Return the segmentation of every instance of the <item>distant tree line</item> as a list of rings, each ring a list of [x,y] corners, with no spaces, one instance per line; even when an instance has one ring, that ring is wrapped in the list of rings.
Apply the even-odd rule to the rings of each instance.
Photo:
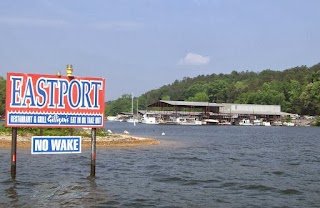
[[[162,86],[158,89],[151,90],[134,99],[139,103],[138,109],[146,109],[148,105],[159,100],[200,101],[204,102],[227,103],[254,104],[281,105],[282,111],[304,115],[320,115],[320,63],[311,67],[301,66],[288,69],[281,71],[277,71],[268,69],[258,72],[243,71],[241,72],[233,71],[229,74],[222,74],[200,75],[194,78],[185,77],[181,80],[176,80],[171,84]],[[107,103],[106,115],[115,115],[120,112],[131,112],[131,95],[127,94],[115,100]],[[134,105],[134,112],[138,107]]]
[[[163,100],[194,101],[225,103],[258,104],[281,105],[282,111],[304,115],[320,115],[320,63],[311,67],[301,66],[279,71],[267,69],[260,72],[241,71],[243,72],[232,71],[230,74],[222,74],[200,75],[194,78],[185,77],[181,80],[176,80],[171,84],[162,86],[158,89],[151,90],[134,99],[134,113],[138,109],[146,109],[148,105],[162,99]],[[115,115],[121,112],[131,112],[132,99],[131,94],[123,94],[120,98],[106,103],[106,115]],[[5,115],[5,104],[6,80],[0,76],[0,115]]]
[[[6,92],[6,81],[1,75],[0,78],[0,116],[4,116],[5,112]]]

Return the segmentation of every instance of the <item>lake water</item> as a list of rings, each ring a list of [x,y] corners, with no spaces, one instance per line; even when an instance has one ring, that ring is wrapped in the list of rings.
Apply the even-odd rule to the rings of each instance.
[[[84,149],[81,154],[59,155],[31,155],[29,149],[18,149],[17,162],[17,175],[16,180],[12,180],[10,174],[10,149],[0,149],[0,207],[180,207],[320,207],[320,128],[309,127],[207,126],[185,126],[133,124],[116,122],[108,122],[106,128],[119,133],[127,130],[133,135],[155,138],[161,141],[161,145],[127,148],[119,148],[97,149],[97,157],[96,178],[90,178],[90,150]],[[163,131],[166,135],[162,136]]]

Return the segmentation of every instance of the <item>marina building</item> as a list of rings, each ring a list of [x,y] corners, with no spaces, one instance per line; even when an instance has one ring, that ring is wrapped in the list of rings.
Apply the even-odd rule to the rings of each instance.
[[[281,105],[268,105],[246,104],[220,103],[199,102],[179,101],[171,101],[160,100],[149,105],[148,105],[147,110],[139,110],[135,116],[133,113],[122,113],[118,115],[119,120],[130,122],[134,118],[135,121],[147,124],[170,124],[193,125],[262,125],[266,126],[273,125],[295,125],[289,121],[294,117],[294,115],[281,111]]]
[[[248,120],[250,124],[261,125],[269,123],[269,124],[280,125],[288,116],[292,116],[292,114],[281,112],[281,105],[268,105],[246,104],[218,103],[200,102],[178,101],[168,101],[160,100],[151,104],[149,104],[146,112],[140,111],[144,117],[153,117],[156,115],[162,119],[158,121],[160,122],[168,123],[179,122],[179,119],[183,121],[187,119],[191,121],[201,121],[205,124],[218,124],[222,125],[229,124],[241,124],[245,119]]]

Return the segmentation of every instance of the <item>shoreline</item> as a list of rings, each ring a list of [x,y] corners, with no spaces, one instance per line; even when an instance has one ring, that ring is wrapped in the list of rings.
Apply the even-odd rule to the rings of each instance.
[[[160,144],[160,141],[155,139],[134,136],[122,134],[112,134],[105,137],[97,137],[96,140],[96,146],[97,148],[120,147],[133,147],[151,145],[156,145]],[[17,138],[17,148],[31,148],[31,139],[32,135],[18,135]],[[11,144],[12,136],[10,135],[1,135],[0,133],[0,148],[11,148]],[[82,137],[81,142],[81,147],[84,148],[91,148],[91,138],[87,137]]]

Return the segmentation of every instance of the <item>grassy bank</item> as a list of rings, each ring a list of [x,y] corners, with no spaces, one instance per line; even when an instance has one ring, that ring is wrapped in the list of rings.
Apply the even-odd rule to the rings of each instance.
[[[18,128],[18,135],[23,136],[31,135],[36,136],[43,136],[41,135],[50,136],[71,136],[73,135],[85,137],[91,137],[91,131],[89,130],[78,129],[70,128]],[[12,129],[13,128],[7,128],[3,123],[0,127],[0,134],[5,135],[11,135]],[[96,136],[101,137],[105,137],[109,135],[109,133],[105,131],[106,130],[102,128],[98,128],[96,131]]]

